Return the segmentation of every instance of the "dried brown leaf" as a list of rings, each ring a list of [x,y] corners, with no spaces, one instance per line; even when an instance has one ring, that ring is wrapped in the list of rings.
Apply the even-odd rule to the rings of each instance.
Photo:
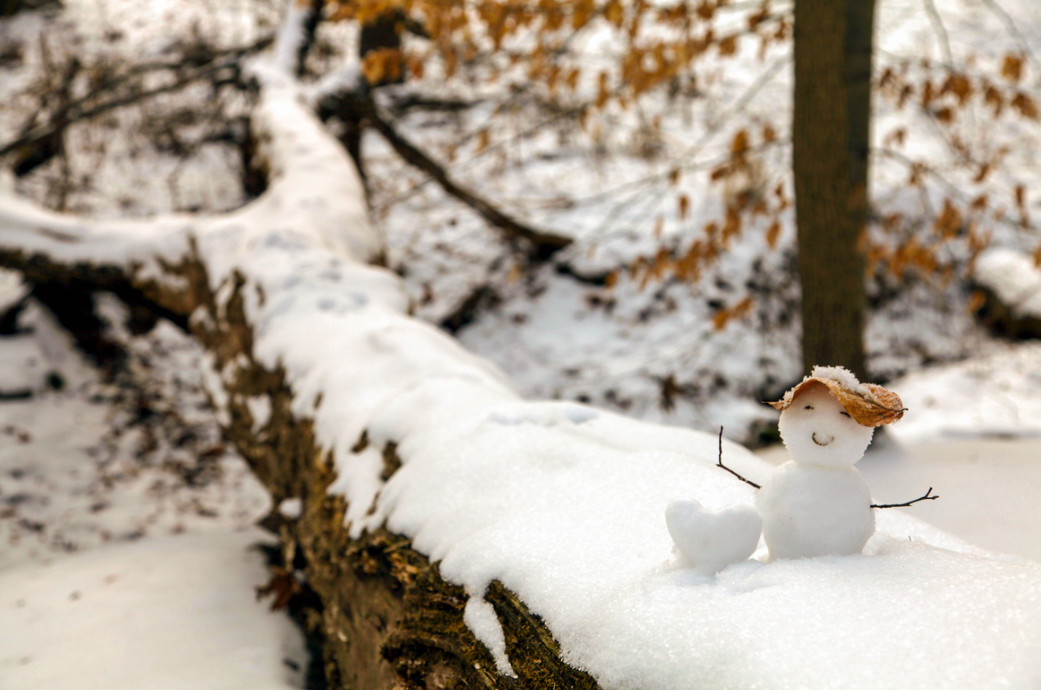
[[[1022,78],[1024,61],[1021,55],[1006,54],[1003,59],[1001,71],[1002,77],[1014,83],[1018,83]]]

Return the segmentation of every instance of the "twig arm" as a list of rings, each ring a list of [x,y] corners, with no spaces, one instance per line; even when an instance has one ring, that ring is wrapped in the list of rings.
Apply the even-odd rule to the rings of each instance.
[[[936,500],[940,496],[932,494],[933,488],[929,487],[926,493],[920,497],[903,503],[889,504],[871,504],[870,508],[876,508],[880,509],[900,507],[907,507],[919,502],[927,500]]]
[[[746,478],[737,472],[723,464],[722,457],[722,448],[723,428],[721,425],[718,438],[718,455],[717,466],[725,470],[743,482],[748,484],[757,489],[761,488],[762,486]]]

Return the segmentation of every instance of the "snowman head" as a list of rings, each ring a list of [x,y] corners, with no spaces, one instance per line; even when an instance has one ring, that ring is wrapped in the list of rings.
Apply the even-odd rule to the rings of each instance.
[[[849,371],[841,367],[816,366],[804,380],[787,391],[782,399],[769,404],[782,412],[779,425],[782,438],[795,462],[827,467],[852,466],[861,458],[871,440],[874,427],[899,421],[905,411],[898,395],[876,384],[862,383]]]
[[[848,467],[853,465],[862,457],[872,438],[874,427],[857,423],[824,383],[812,381],[802,387],[781,414],[779,424],[780,434],[793,460],[798,463],[826,467]]]

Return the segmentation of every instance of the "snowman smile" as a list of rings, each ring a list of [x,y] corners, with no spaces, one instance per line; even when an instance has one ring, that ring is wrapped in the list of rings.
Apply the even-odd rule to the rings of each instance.
[[[815,431],[811,436],[814,443],[819,446],[825,446],[829,445],[832,441],[836,438],[833,436],[824,441],[819,440]]]

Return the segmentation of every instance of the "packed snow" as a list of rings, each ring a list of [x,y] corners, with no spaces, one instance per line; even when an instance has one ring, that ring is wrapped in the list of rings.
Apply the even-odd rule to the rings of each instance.
[[[161,325],[131,350],[129,366],[143,376],[134,389],[106,381],[76,353],[64,331],[33,301],[18,318],[19,332],[0,337],[1,373],[19,372],[25,396],[0,401],[0,686],[6,690],[126,688],[300,688],[307,659],[300,632],[283,612],[272,612],[253,593],[271,577],[259,546],[272,547],[276,540],[253,525],[269,511],[270,499],[243,460],[224,447],[197,377],[205,368],[198,347],[168,324]],[[106,300],[102,310],[120,324],[121,309]]]
[[[253,589],[263,581],[263,555],[253,547],[271,538],[255,530],[158,537],[109,545],[57,558],[48,563],[27,563],[0,570],[0,676],[6,689],[61,688],[71,690],[104,690],[114,688],[148,688],[176,690],[187,688],[250,688],[278,690],[300,687],[305,655],[301,637],[255,599]]]
[[[666,525],[680,555],[700,573],[713,574],[730,565],[748,559],[758,546],[763,524],[758,512],[747,506],[736,506],[713,513],[708,511],[697,501],[690,499],[677,499],[668,504],[665,514]]]
[[[781,413],[779,425],[781,435],[792,459],[777,470],[764,484],[756,499],[756,506],[763,518],[765,540],[773,557],[790,558],[859,553],[874,532],[875,524],[869,487],[853,465],[862,457],[871,440],[874,429],[854,422],[824,384],[805,389],[789,408]]]

